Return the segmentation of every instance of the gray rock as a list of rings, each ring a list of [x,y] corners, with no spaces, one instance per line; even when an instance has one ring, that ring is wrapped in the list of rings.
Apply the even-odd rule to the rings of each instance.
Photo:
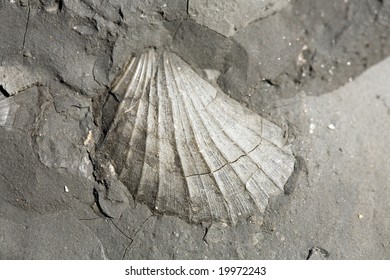
[[[25,230],[25,226],[6,219],[0,218],[0,259],[4,260],[5,259],[24,259],[25,257],[24,250],[22,249],[26,246],[25,233],[24,235]]]
[[[265,258],[306,258],[313,247],[324,248],[332,259],[387,259],[390,255],[389,233],[390,221],[387,214],[390,209],[388,204],[389,196],[388,188],[390,167],[387,160],[390,155],[388,143],[390,123],[389,112],[389,98],[388,89],[390,85],[387,76],[390,70],[390,58],[368,70],[352,82],[336,91],[317,97],[302,97],[279,102],[278,112],[287,116],[294,130],[295,140],[295,155],[302,158],[306,167],[300,166],[303,172],[296,182],[296,186],[289,200],[281,199],[274,215],[267,217],[264,228],[269,230],[260,246]],[[277,234],[286,238],[282,243]]]
[[[61,212],[57,213],[44,215],[29,221],[26,226],[26,244],[27,246],[24,258],[29,259],[104,259],[105,255],[103,247],[98,238],[83,224],[69,212]]]
[[[205,26],[227,37],[234,35],[236,31],[245,27],[255,21],[266,17],[285,7],[289,1],[287,0],[268,0],[264,1],[252,0],[231,0],[225,1],[211,0],[188,0],[188,12],[191,18],[193,18],[197,23]]]
[[[237,11],[222,11],[230,17],[217,23],[210,18],[220,19],[221,13],[212,14],[202,7],[197,9],[204,15],[196,20],[187,11],[187,0],[126,1],[112,0],[58,1],[54,0],[24,1],[0,1],[0,90],[2,95],[10,95],[20,105],[11,130],[0,127],[0,259],[50,258],[120,258],[259,259],[386,259],[390,258],[388,176],[389,101],[388,87],[389,60],[385,61],[355,79],[361,73],[390,54],[389,33],[389,1],[332,1],[312,0],[292,1],[281,10],[250,22]],[[287,127],[297,161],[295,174],[285,185],[285,194],[271,200],[263,219],[249,218],[232,228],[216,223],[193,226],[176,217],[152,215],[146,206],[134,203],[131,195],[123,191],[113,181],[108,193],[102,192],[102,203],[114,218],[106,219],[96,207],[92,189],[99,183],[86,180],[64,169],[49,168],[40,162],[34,137],[42,106],[50,106],[49,120],[53,125],[45,124],[46,139],[40,148],[49,154],[47,162],[72,162],[72,158],[56,158],[66,146],[70,154],[77,159],[80,147],[70,142],[82,143],[88,139],[91,120],[84,106],[91,101],[95,109],[106,96],[108,87],[129,53],[138,53],[152,46],[178,53],[189,65],[202,69],[214,69],[222,72],[217,82],[224,91],[264,117]],[[51,90],[46,103],[39,96],[37,83]],[[99,141],[98,134],[93,133],[83,152],[93,153],[93,141]],[[62,127],[74,130],[74,138],[60,137]],[[256,17],[264,2],[258,1],[248,14]],[[53,243],[43,240],[47,229],[47,240],[60,243],[62,250],[52,251]],[[229,38],[217,32],[230,32],[233,24],[239,29]],[[94,109],[94,118],[101,111]],[[334,92],[350,80],[347,86]],[[73,248],[73,253],[63,249]]]

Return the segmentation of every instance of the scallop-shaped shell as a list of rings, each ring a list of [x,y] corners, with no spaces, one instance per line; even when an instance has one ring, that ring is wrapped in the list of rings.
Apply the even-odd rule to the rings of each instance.
[[[8,97],[8,98],[1,96],[0,97],[0,126],[8,128],[12,127],[15,118],[15,114],[18,107],[17,102],[16,104],[12,97]]]
[[[114,118],[103,142],[100,151],[110,162],[119,178],[128,188],[137,201],[145,203],[154,211],[159,213],[178,216],[191,223],[199,223],[207,221],[223,221],[234,225],[239,217],[247,217],[265,210],[270,196],[281,193],[287,180],[293,171],[295,161],[290,148],[284,145],[285,141],[282,129],[248,110],[202,78],[185,62],[175,54],[167,52],[160,56],[152,49],[145,53],[132,58],[125,66],[122,73],[114,82],[111,91],[120,102]]]

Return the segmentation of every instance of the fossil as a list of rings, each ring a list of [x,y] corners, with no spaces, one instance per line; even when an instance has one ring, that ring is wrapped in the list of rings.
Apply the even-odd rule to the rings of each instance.
[[[283,192],[284,185],[293,171],[295,161],[290,146],[285,145],[284,131],[279,127],[257,115],[229,97],[218,88],[204,79],[184,61],[173,53],[166,51],[162,54],[150,48],[147,52],[132,57],[124,66],[121,72],[112,83],[111,91],[118,103],[114,113],[108,123],[105,135],[98,149],[99,158],[104,158],[106,162],[102,164],[128,188],[135,200],[148,205],[154,212],[178,216],[190,223],[199,223],[209,221],[218,221],[235,224],[240,217],[245,218],[265,211],[270,196]]]
[[[6,127],[7,128],[11,128],[14,122],[15,118],[15,114],[18,107],[18,105],[13,99],[13,97],[4,97],[0,95],[0,126]]]

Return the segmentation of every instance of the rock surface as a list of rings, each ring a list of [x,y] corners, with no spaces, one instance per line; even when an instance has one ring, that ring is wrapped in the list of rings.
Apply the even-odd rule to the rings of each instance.
[[[188,12],[191,18],[192,18],[199,24],[204,25],[213,30],[227,37],[234,35],[239,30],[245,27],[255,21],[266,17],[285,7],[289,0],[264,0],[260,1],[254,0],[230,0],[221,2],[217,0],[188,0]]]
[[[0,1],[0,94],[5,98],[13,98],[19,106],[12,129],[0,127],[0,259],[390,259],[389,181],[390,93],[390,59],[385,59],[390,53],[389,2],[372,0],[362,1],[265,1],[281,8],[265,14],[262,1],[248,13],[249,19],[236,17],[247,8],[237,5],[234,11],[223,11],[227,20],[206,22],[212,13],[195,1],[121,1],[26,0],[20,1]],[[294,174],[285,186],[285,193],[271,200],[264,217],[255,216],[239,221],[234,228],[221,223],[190,225],[175,216],[156,216],[144,205],[135,202],[126,187],[118,180],[96,181],[92,173],[99,167],[93,162],[95,144],[100,140],[102,125],[99,121],[100,107],[115,76],[131,53],[138,53],[151,46],[170,49],[199,71],[221,73],[216,82],[228,94],[260,115],[287,129],[297,162]]]

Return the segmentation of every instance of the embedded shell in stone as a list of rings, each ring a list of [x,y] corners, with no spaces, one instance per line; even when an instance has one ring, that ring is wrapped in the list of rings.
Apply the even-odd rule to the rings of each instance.
[[[248,217],[254,214],[264,212],[270,196],[283,192],[284,185],[293,171],[295,161],[290,147],[285,145],[282,129],[245,108],[201,77],[185,62],[175,54],[168,52],[159,55],[153,48],[144,53],[134,57],[129,61],[113,83],[111,92],[119,102],[115,115],[112,119],[99,151],[114,169],[117,175],[137,201],[147,204],[154,212],[178,216],[190,223],[199,223],[209,221],[220,221],[234,225],[240,217]]]
[[[18,107],[17,103],[13,100],[13,97],[6,97],[0,96],[0,126],[7,128],[11,128],[14,122],[15,116],[16,111]]]

